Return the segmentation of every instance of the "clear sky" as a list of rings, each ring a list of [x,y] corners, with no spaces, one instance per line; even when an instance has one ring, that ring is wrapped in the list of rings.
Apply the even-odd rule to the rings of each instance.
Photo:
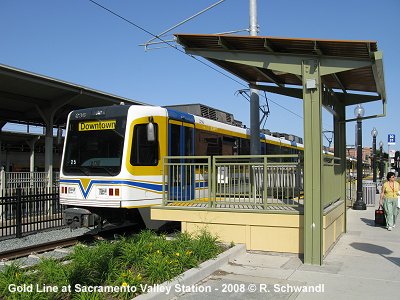
[[[202,103],[234,114],[235,118],[249,125],[249,105],[245,99],[234,94],[243,86],[185,55],[169,47],[145,52],[139,45],[150,39],[150,35],[105,11],[87,0],[1,0],[0,5],[0,63],[155,105]],[[378,143],[381,139],[386,145],[388,132],[396,134],[397,142],[396,149],[400,149],[400,129],[399,90],[400,68],[399,58],[400,40],[400,0],[347,0],[325,1],[318,0],[286,1],[258,0],[258,21],[260,28],[259,36],[365,40],[376,40],[384,55],[384,65],[388,107],[387,117],[363,121],[363,146],[372,145],[371,131],[374,126],[378,131]],[[145,0],[95,0],[151,33],[157,34],[218,1],[216,0]],[[216,33],[249,28],[249,0],[227,0],[218,6],[176,29],[172,33]],[[290,112],[303,116],[302,100],[267,94],[271,113],[264,127],[273,131],[285,132],[303,136],[303,119]],[[347,144],[354,145],[355,123],[347,123]],[[366,114],[378,114],[383,110],[380,103],[365,105]],[[329,114],[324,113],[323,128],[332,131],[332,120]],[[353,117],[353,108],[347,111],[348,117]],[[271,101],[275,101],[287,109],[282,108]]]

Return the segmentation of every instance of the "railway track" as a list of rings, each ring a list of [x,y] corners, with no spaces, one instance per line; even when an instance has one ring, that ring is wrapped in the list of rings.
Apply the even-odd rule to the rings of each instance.
[[[43,253],[73,246],[79,243],[83,243],[88,244],[93,242],[97,240],[110,240],[114,239],[119,235],[125,234],[129,234],[137,232],[137,228],[133,227],[133,225],[129,225],[127,226],[117,227],[109,229],[95,233],[88,233],[80,236],[74,237],[53,241],[38,244],[16,249],[0,252],[0,261],[6,261]],[[134,230],[127,231],[131,229]]]
[[[54,249],[69,247],[75,245],[81,241],[82,236],[70,238],[38,244],[8,251],[0,252],[0,260],[10,260],[28,256],[32,254],[37,254],[49,251],[56,250]]]

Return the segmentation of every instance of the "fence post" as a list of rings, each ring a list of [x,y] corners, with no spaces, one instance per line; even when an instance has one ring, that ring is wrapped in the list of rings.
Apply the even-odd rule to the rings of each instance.
[[[47,187],[46,190],[47,196],[48,194],[47,207],[47,214],[48,216],[52,216],[54,213],[54,209],[53,205],[52,196],[53,188],[51,187]]]
[[[267,170],[267,157],[265,154],[263,162],[263,179],[262,183],[263,191],[263,203],[264,211],[267,207],[268,196],[268,192],[267,187],[268,189],[267,181],[268,183],[267,178],[268,175]]]
[[[348,183],[349,189],[349,198],[351,205],[350,203],[351,207],[353,205],[352,196],[353,198],[352,193],[352,178],[351,176],[353,175],[350,175],[349,184]]]
[[[216,160],[215,156],[211,157],[213,158],[209,157],[208,162],[210,166],[209,179],[211,176],[211,181],[209,181],[209,185],[211,182],[211,192],[208,204],[208,206],[212,208],[214,205],[214,201],[216,201],[216,186],[217,178],[216,180],[217,175],[216,168]],[[211,160],[212,158],[212,162]],[[211,162],[211,166],[210,164]]]
[[[3,166],[2,168],[1,166],[0,177],[0,196],[4,196],[5,195],[6,185],[7,185],[6,180],[6,173]]]
[[[295,189],[295,193],[297,194],[298,208],[300,205],[300,197],[301,197],[300,193],[302,189],[301,188],[301,163],[299,155],[297,158],[297,164],[295,174],[295,184],[296,188]]]
[[[1,167],[0,176],[0,196],[1,198],[7,194],[5,192],[6,188],[6,181],[4,167]],[[3,219],[3,213],[7,210],[3,209],[5,208],[5,203],[3,203],[3,199],[1,199],[0,202],[0,221],[4,220]]]
[[[19,186],[16,191],[16,236],[17,238],[21,238],[22,236],[22,204],[21,189]]]

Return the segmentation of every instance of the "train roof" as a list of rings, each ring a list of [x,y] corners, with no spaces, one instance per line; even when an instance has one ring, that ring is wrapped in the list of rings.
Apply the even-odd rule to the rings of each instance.
[[[170,117],[180,120],[185,120],[192,123],[196,119],[196,123],[215,127],[249,136],[250,134],[250,130],[241,124],[243,123],[234,119],[233,114],[198,103],[196,104],[182,104],[178,105],[164,106],[167,110]],[[260,137],[267,140],[285,144],[289,146],[304,148],[302,142],[298,142],[302,139],[297,137],[296,136],[284,133],[279,133],[275,132],[271,134],[265,133],[260,133]],[[194,116],[193,120],[190,116]],[[292,137],[292,140],[288,139]]]
[[[227,131],[234,132],[240,135],[243,135],[250,136],[250,129],[248,128],[243,128],[223,123],[198,116],[194,116],[195,123],[198,124],[212,127],[221,129]],[[289,146],[295,147],[304,148],[303,144],[295,142],[296,141],[290,141],[280,137],[276,137],[264,133],[260,133],[260,138],[265,139],[265,140],[277,143],[285,144]]]

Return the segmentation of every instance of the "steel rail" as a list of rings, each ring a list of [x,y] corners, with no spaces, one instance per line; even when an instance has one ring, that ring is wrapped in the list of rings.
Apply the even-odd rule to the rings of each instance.
[[[78,236],[80,237],[67,238],[67,239],[52,241],[44,243],[29,246],[21,248],[0,252],[0,260],[7,260],[19,258],[31,255],[32,254],[42,253],[48,251],[54,250],[60,248],[72,246],[85,239],[81,238],[84,236]],[[85,236],[86,238],[90,236]]]

